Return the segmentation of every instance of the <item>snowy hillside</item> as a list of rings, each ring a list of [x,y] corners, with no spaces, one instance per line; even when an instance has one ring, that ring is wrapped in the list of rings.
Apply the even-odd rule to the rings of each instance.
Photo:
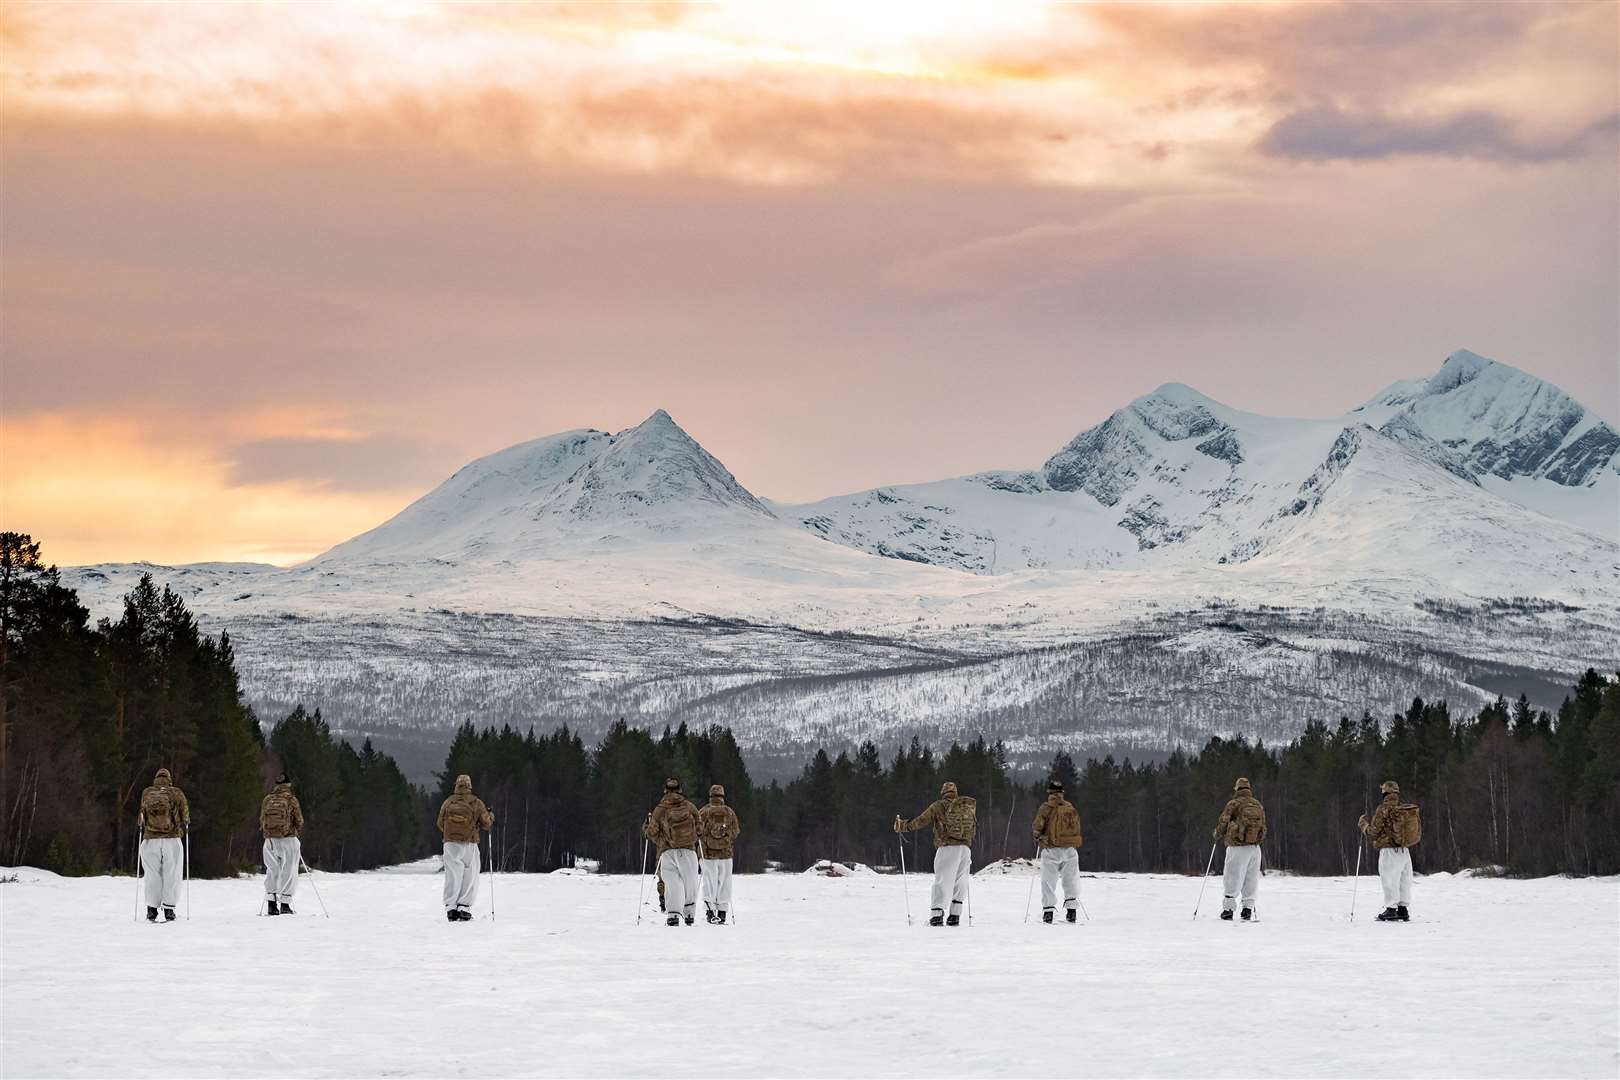
[[[815,743],[995,735],[1033,762],[1059,745],[1152,750],[1234,732],[1286,738],[1308,719],[1402,708],[1414,693],[1449,698],[1461,709],[1525,689],[1547,706],[1584,666],[1612,666],[1620,633],[1620,547],[1612,536],[1534,509],[1555,489],[1581,520],[1615,514],[1615,458],[1601,456],[1605,427],[1524,373],[1458,353],[1435,378],[1403,382],[1349,415],[1326,420],[1275,419],[1234,410],[1180,384],[1161,387],[1070,442],[1037,471],[995,473],[872,491],[797,507],[759,501],[663,411],[616,436],[585,429],[524,443],[473,462],[384,524],[301,566],[116,564],[67,571],[94,614],[116,617],[121,597],[145,571],[180,591],[206,628],[231,630],[249,700],[269,720],[299,702],[321,706],[340,731],[375,735],[422,771],[436,766],[446,729],[465,718],[524,726],[568,722],[591,736],[618,715],[642,724],[726,722],[755,754],[789,758]],[[1563,432],[1535,443],[1531,415]],[[1511,409],[1490,405],[1491,391],[1515,396]]]

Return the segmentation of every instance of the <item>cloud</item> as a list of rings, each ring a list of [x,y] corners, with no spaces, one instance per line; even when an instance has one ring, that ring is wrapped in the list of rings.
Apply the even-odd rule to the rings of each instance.
[[[1350,112],[1328,102],[1287,115],[1276,122],[1257,144],[1262,151],[1273,156],[1315,161],[1375,159],[1407,155],[1428,155],[1516,163],[1553,162],[1582,156],[1596,145],[1612,139],[1620,122],[1620,113],[1611,114],[1566,135],[1525,136],[1503,115],[1483,110],[1467,110],[1441,116],[1398,117],[1375,111]]]
[[[230,464],[225,482],[233,487],[297,481],[324,489],[359,492],[392,491],[426,485],[446,477],[461,462],[446,448],[408,437],[377,435],[354,438],[320,438],[276,437],[245,441],[225,451]]]

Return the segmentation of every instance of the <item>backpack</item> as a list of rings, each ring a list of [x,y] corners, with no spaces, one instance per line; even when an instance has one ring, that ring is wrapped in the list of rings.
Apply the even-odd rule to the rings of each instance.
[[[684,800],[671,806],[664,818],[665,835],[669,846],[673,848],[691,848],[697,840],[697,830],[695,816],[690,804]]]
[[[958,796],[947,801],[943,816],[942,836],[946,842],[956,844],[971,844],[974,838],[976,829],[976,801],[972,797]]]
[[[144,793],[141,803],[141,812],[146,830],[164,832],[172,831],[175,827],[173,805],[166,789],[150,788]]]
[[[1070,846],[1063,843],[1064,839],[1072,836],[1078,845],[1081,835],[1080,822],[1078,812],[1071,804],[1065,802],[1058,805],[1048,820],[1046,833],[1049,845],[1056,846]]]
[[[455,833],[463,835],[474,829],[474,815],[469,800],[453,798],[444,807],[445,833]]]
[[[1421,841],[1421,825],[1418,805],[1413,804],[1402,804],[1397,806],[1391,815],[1391,831],[1396,847],[1407,848],[1416,846]]]
[[[703,820],[703,834],[705,839],[712,841],[718,846],[723,846],[730,840],[730,830],[729,819],[725,814],[715,813],[706,816]]]
[[[1265,830],[1265,818],[1263,808],[1257,801],[1248,800],[1240,808],[1234,818],[1234,832],[1240,845],[1252,845],[1260,843],[1263,839]]]
[[[284,833],[291,828],[292,822],[291,806],[293,801],[289,792],[273,792],[266,798],[261,817],[263,826],[266,831],[279,831]]]

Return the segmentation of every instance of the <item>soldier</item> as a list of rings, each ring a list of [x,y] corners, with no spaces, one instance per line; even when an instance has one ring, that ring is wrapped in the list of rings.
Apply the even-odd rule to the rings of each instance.
[[[1241,917],[1244,922],[1255,918],[1256,899],[1261,870],[1261,844],[1266,834],[1266,821],[1263,806],[1254,796],[1248,779],[1239,777],[1234,785],[1234,793],[1220,814],[1213,837],[1226,845],[1223,870],[1224,896],[1221,920],[1230,921],[1241,890],[1242,906]]]
[[[954,782],[946,781],[941,788],[941,797],[909,822],[896,815],[893,827],[896,833],[914,831],[931,825],[935,852],[930,926],[959,925],[961,909],[966,899],[971,869],[971,844],[974,838],[976,805],[973,798],[960,796]],[[950,896],[948,918],[945,911],[947,891]]]
[[[443,893],[443,902],[448,921],[472,921],[471,907],[477,896],[480,871],[480,829],[489,830],[496,819],[482,800],[473,795],[470,776],[461,773],[455,780],[453,794],[442,804],[436,823],[443,836],[443,865],[445,877]]]
[[[1370,822],[1365,815],[1360,816],[1357,825],[1378,851],[1379,871],[1385,908],[1377,917],[1376,921],[1410,921],[1408,906],[1411,898],[1412,868],[1410,849],[1400,844],[1396,834],[1396,814],[1400,807],[1399,786],[1395,780],[1387,780],[1379,787],[1383,797]]]
[[[277,778],[272,791],[262,800],[259,821],[264,838],[263,859],[266,870],[265,883],[267,915],[294,915],[291,900],[296,890],[301,859],[300,834],[304,821],[299,802],[292,793],[289,778],[284,773]]]
[[[649,815],[644,825],[644,835],[659,845],[658,876],[665,886],[666,925],[678,926],[683,918],[688,926],[695,924],[695,909],[698,897],[698,812],[695,806],[681,794],[681,781],[673,778],[666,780],[664,795]]]
[[[724,802],[725,792],[721,784],[713,784],[709,789],[709,803],[698,811],[699,833],[698,841],[701,854],[701,872],[707,921],[713,924],[725,924],[731,905],[731,884],[734,842],[741,832],[736,812]]]
[[[145,893],[147,921],[156,923],[160,905],[165,921],[174,921],[184,855],[183,837],[190,825],[189,804],[183,792],[172,784],[169,770],[161,767],[155,774],[153,785],[144,790],[139,801],[138,824],[140,831],[140,862],[146,878]]]
[[[1064,889],[1064,904],[1066,921],[1076,923],[1079,883],[1077,848],[1083,843],[1078,812],[1065,797],[1063,784],[1054,777],[1047,785],[1048,797],[1037,811],[1032,827],[1035,842],[1040,852],[1040,870],[1043,905],[1043,922],[1054,923],[1056,889],[1060,876]]]

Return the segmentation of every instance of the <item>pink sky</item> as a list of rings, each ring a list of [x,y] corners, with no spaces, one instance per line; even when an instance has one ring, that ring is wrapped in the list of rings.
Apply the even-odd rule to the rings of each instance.
[[[472,457],[558,429],[627,427],[662,406],[761,496],[793,500],[998,467],[1032,466],[1131,398],[1173,380],[1253,411],[1327,416],[1466,347],[1550,378],[1613,423],[1617,408],[1617,6],[1613,4],[893,5],[103,5],[10,3],[0,10],[0,306],[2,526],[34,533],[54,561],[249,559],[295,562],[380,521]]]

